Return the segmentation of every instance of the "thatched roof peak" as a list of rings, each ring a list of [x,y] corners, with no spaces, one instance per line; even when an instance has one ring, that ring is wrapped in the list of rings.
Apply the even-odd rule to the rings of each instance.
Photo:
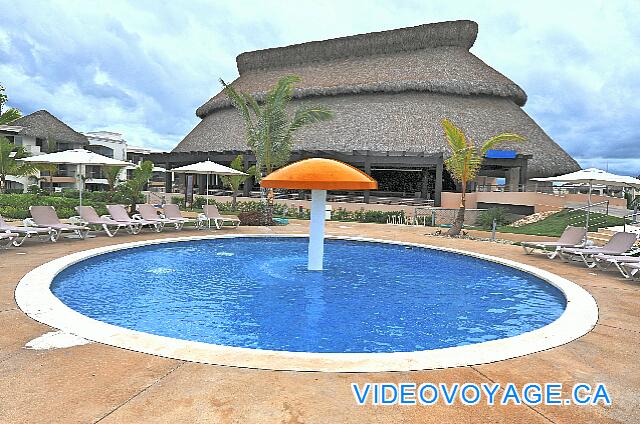
[[[22,117],[12,122],[11,125],[22,127],[19,134],[22,135],[46,139],[48,136],[56,141],[83,144],[89,143],[86,136],[74,130],[52,114],[45,110],[40,110]]]
[[[295,64],[331,61],[339,59],[380,55],[442,47],[457,47],[469,50],[473,45],[476,39],[478,31],[478,23],[468,20],[453,21],[425,24],[417,26],[343,37],[321,41],[315,41],[282,47],[272,48],[242,53],[236,59],[238,70],[241,76],[246,71],[280,68],[285,68]]]
[[[237,61],[240,76],[231,84],[238,90],[250,93],[260,101],[281,76],[295,74],[303,78],[293,92],[294,99],[376,93],[428,92],[464,96],[492,96],[508,98],[520,107],[526,103],[526,94],[519,86],[472,54],[468,49],[474,44],[478,31],[478,25],[472,21],[463,20],[428,24],[412,27],[306,43],[245,53],[238,56]],[[196,113],[201,119],[218,110],[231,107],[231,103],[225,94],[221,91],[197,109]]]

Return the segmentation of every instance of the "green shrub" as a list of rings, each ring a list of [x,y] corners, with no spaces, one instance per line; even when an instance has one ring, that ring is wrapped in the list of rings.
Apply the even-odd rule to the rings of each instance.
[[[505,208],[491,208],[487,210],[480,213],[478,217],[477,222],[478,226],[484,229],[492,229],[493,221],[496,220],[496,226],[499,227],[508,224],[512,222],[512,217]]]
[[[34,184],[27,187],[27,193],[31,194],[40,195],[48,195],[48,191],[40,188],[39,186]]]
[[[185,207],[185,203],[184,196],[172,196],[171,199],[171,203],[179,206],[179,208],[184,209]]]
[[[20,208],[13,206],[0,206],[0,214],[3,218],[8,219],[19,219],[21,220],[30,217],[30,214],[28,210]]]
[[[404,211],[380,211],[370,210],[346,211],[340,207],[332,212],[332,220],[341,221],[351,221],[367,223],[386,223],[391,216],[395,216],[404,219],[405,215]],[[208,203],[217,205],[220,212],[224,214],[239,214],[253,212],[263,213],[266,205],[262,202],[257,200],[243,201],[237,202],[235,210],[232,207],[232,202],[222,202],[210,198]],[[273,206],[273,215],[277,217],[284,217],[298,219],[310,219],[310,210],[304,207],[301,211],[296,207],[291,207],[285,204],[275,203]],[[199,210],[205,204],[206,198],[201,196],[194,197],[192,209]],[[184,209],[184,198],[181,196],[172,196],[171,201],[175,204]],[[263,224],[254,224],[257,225],[265,225]]]
[[[29,206],[52,206],[55,208],[59,218],[63,219],[78,215],[74,209],[79,203],[77,199],[53,196],[44,196],[33,194],[0,194],[0,212],[3,217],[10,219],[22,219],[30,217]],[[87,198],[82,204],[89,206],[93,206],[100,215],[107,213],[105,203],[101,202],[97,202]]]
[[[341,221],[351,221],[367,223],[386,223],[391,216],[395,216],[404,219],[405,215],[404,211],[384,211],[366,210],[362,209],[355,211],[348,211],[342,208],[339,208],[332,212],[332,220]]]
[[[6,188],[5,191],[6,194],[22,194],[23,192],[23,190],[21,189],[12,189]]]
[[[203,206],[207,204],[207,198],[203,196],[195,196],[193,200],[192,207],[192,209],[198,209],[198,210],[203,208]],[[214,200],[210,198],[209,201],[210,204],[214,204],[215,202]]]

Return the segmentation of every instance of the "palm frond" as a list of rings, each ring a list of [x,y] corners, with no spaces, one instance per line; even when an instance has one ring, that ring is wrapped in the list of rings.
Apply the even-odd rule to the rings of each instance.
[[[29,156],[29,152],[27,152],[23,146],[17,146],[9,141],[6,137],[0,137],[0,175],[30,176],[35,174],[38,170],[37,165],[27,162],[22,162],[18,160]]]
[[[223,91],[229,98],[232,104],[241,114],[247,125],[252,125],[253,122],[251,117],[244,93],[238,93],[233,86],[229,85],[220,77],[219,81],[223,86]]]
[[[447,141],[453,153],[467,148],[468,146],[467,140],[465,135],[463,131],[459,128],[455,126],[452,122],[447,119],[442,119],[441,124],[444,130]]]
[[[490,150],[498,144],[505,142],[519,142],[526,141],[526,138],[517,134],[513,133],[503,133],[496,136],[492,137],[483,143],[481,148],[481,152],[483,157],[485,156],[488,150]]]
[[[0,125],[5,125],[10,123],[16,120],[22,116],[22,114],[18,109],[12,108],[10,108],[4,112],[0,115]]]
[[[314,107],[301,108],[296,111],[288,130],[293,133],[300,128],[305,125],[329,120],[334,117],[334,112],[325,107],[319,106],[312,106]]]

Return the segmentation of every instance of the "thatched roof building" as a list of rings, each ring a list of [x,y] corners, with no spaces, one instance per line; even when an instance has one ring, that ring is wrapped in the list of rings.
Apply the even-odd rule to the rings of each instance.
[[[307,150],[353,151],[358,150],[423,152],[429,154],[447,152],[439,121],[446,116],[466,131],[473,139],[482,140],[503,131],[516,132],[527,137],[528,141],[522,145],[505,147],[531,156],[527,177],[565,173],[579,169],[578,164],[539,127],[521,108],[527,100],[526,93],[516,84],[468,51],[476,39],[478,27],[473,21],[456,21],[431,24],[244,53],[238,56],[237,63],[240,76],[233,82],[234,88],[260,96],[284,74],[297,74],[303,78],[295,92],[294,107],[299,101],[325,105],[335,111],[335,120],[306,128],[296,135],[296,148]],[[246,149],[242,121],[223,93],[219,92],[195,112],[203,120],[175,147],[174,152],[240,150]]]
[[[47,111],[45,110],[39,110],[16,120],[11,123],[11,127],[16,127],[17,132],[13,131],[14,135],[18,135],[23,136],[46,140],[48,138],[52,139],[60,143],[66,143],[72,145],[84,145],[88,144],[88,140],[86,136],[76,131]]]
[[[448,151],[440,121],[446,117],[463,129],[473,140],[482,141],[501,132],[513,132],[526,136],[527,142],[498,147],[508,151],[486,160],[481,173],[487,177],[506,177],[511,190],[519,190],[528,178],[561,174],[578,170],[580,166],[522,110],[528,97],[521,87],[468,51],[476,40],[478,25],[471,21],[453,21],[359,35],[244,53],[237,57],[239,76],[232,84],[235,88],[261,98],[283,75],[298,74],[302,79],[295,90],[292,109],[302,104],[324,105],[335,112],[335,119],[304,128],[295,134],[293,160],[309,157],[330,157],[342,160],[372,173],[384,191],[410,193],[418,191],[421,197],[434,199],[439,204],[441,190],[453,188],[441,164]],[[168,167],[208,158],[221,162],[230,161],[235,153],[247,150],[243,121],[222,90],[197,109],[196,114],[203,120],[164,158]]]

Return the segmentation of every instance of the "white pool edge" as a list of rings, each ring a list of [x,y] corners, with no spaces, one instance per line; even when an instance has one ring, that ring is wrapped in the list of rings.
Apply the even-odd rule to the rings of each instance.
[[[15,300],[21,310],[34,320],[74,335],[93,341],[138,352],[187,361],[227,366],[275,370],[333,372],[375,372],[425,370],[484,364],[531,354],[566,344],[588,333],[598,322],[598,309],[595,299],[584,289],[571,281],[542,269],[510,260],[478,253],[424,244],[356,237],[326,236],[334,239],[391,244],[424,248],[461,254],[505,265],[531,274],[558,288],[566,298],[566,309],[558,319],[542,328],[512,337],[469,345],[424,351],[385,353],[318,353],[275,351],[225,346],[177,339],[145,333],[116,326],[87,317],[64,305],[49,289],[56,274],[74,263],[109,252],[150,245],[209,239],[257,237],[307,237],[299,234],[233,234],[168,238],[111,245],[70,254],[46,263],[32,270],[21,279],[15,291]]]

